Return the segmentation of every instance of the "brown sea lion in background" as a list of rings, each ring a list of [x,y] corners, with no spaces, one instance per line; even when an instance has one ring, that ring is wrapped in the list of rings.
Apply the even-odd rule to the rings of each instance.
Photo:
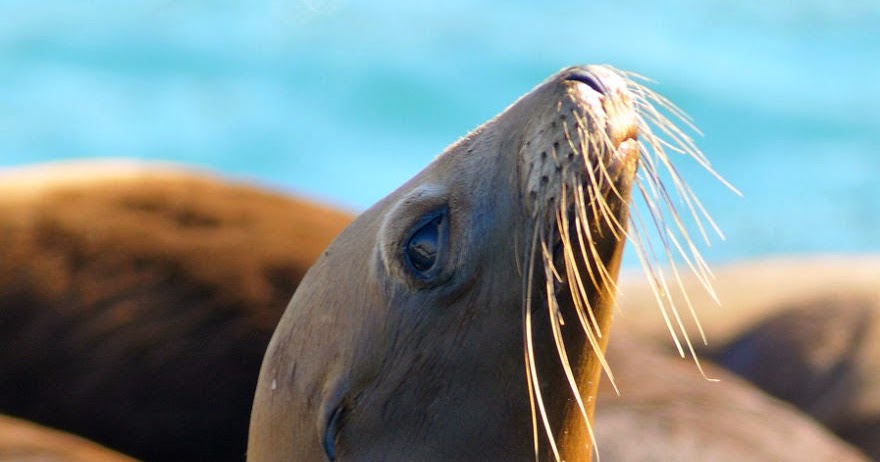
[[[850,300],[854,297],[861,298],[880,297],[880,255],[842,256],[813,255],[769,258],[735,263],[713,268],[712,286],[720,304],[704,289],[700,279],[689,274],[682,274],[681,283],[699,314],[699,318],[712,348],[727,343],[747,328],[780,311],[800,305],[808,306],[819,300]],[[669,345],[669,333],[656,306],[654,293],[638,271],[625,271],[620,277],[617,315],[615,321],[642,338]],[[686,305],[679,292],[670,294],[677,305]],[[688,323],[689,329],[695,329],[694,323]]]
[[[72,435],[43,427],[33,423],[7,416],[0,415],[0,462],[136,462],[133,459],[102,447],[94,443]]]
[[[730,342],[713,350],[712,356],[719,364],[744,377],[772,395],[792,403],[874,458],[880,461],[880,264],[877,264],[877,278],[872,286],[861,292],[813,294],[815,298],[795,304],[781,306],[777,312],[742,332]]]
[[[710,345],[701,349],[704,354],[780,399],[790,402],[875,459],[880,460],[880,256],[816,256],[740,263],[717,269],[715,287],[723,306],[719,309],[706,295],[691,290]],[[621,285],[620,314],[615,322],[637,333],[638,338],[669,346],[668,336],[650,306],[653,296],[643,283],[626,279]],[[684,285],[695,288],[701,284],[693,278],[684,278]]]
[[[336,234],[351,220],[347,214],[207,175],[170,167],[123,162],[84,163],[7,170],[0,175],[0,411],[81,435],[141,459],[161,461],[184,460],[240,461],[244,458],[248,417],[260,360],[285,303],[307,269]]]
[[[600,389],[595,418],[600,460],[636,462],[671,462],[710,461],[717,462],[762,461],[783,462],[820,461],[852,462],[869,460],[863,454],[838,438],[820,424],[807,418],[791,405],[767,396],[740,378],[716,366],[703,364],[706,374],[717,381],[707,381],[694,366],[693,361],[674,356],[655,345],[633,336],[617,325],[614,336],[609,343],[608,358],[620,391],[619,397],[606,381]]]

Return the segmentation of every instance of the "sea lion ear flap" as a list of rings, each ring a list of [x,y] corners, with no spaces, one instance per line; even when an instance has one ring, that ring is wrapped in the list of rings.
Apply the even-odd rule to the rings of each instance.
[[[416,188],[395,204],[382,223],[379,235],[379,257],[386,272],[396,280],[416,289],[426,289],[438,286],[449,280],[454,271],[450,264],[450,229],[451,214],[447,189],[439,185],[427,184]]]
[[[338,451],[337,445],[339,440],[340,433],[345,422],[350,405],[348,397],[350,392],[347,380],[340,379],[326,390],[319,411],[317,425],[318,435],[320,443],[326,455],[328,461],[335,461],[337,457]]]
[[[347,409],[341,405],[331,410],[326,419],[323,432],[321,442],[328,460],[332,462],[336,460],[336,445],[343,418]]]

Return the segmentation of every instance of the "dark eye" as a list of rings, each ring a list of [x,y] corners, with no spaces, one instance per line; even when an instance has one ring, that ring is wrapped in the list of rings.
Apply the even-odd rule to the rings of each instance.
[[[406,241],[403,248],[404,258],[410,268],[421,278],[428,278],[432,269],[436,267],[440,252],[444,243],[447,218],[445,210],[438,212],[434,212],[423,219],[421,226],[415,228]]]

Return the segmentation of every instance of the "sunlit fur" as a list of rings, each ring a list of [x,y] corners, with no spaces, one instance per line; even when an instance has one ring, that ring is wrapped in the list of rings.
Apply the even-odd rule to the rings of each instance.
[[[647,218],[640,216],[636,207],[630,207],[628,224],[619,220],[608,204],[628,202],[629,195],[617,190],[615,183],[624,155],[601,126],[603,117],[593,113],[588,104],[558,105],[578,108],[570,115],[563,118],[566,138],[572,151],[579,154],[583,162],[582,168],[565,168],[554,192],[555,207],[535,207],[533,233],[526,249],[523,314],[526,371],[531,403],[534,442],[537,460],[540,427],[546,433],[556,460],[561,460],[541,391],[533,344],[532,325],[533,294],[546,292],[546,303],[554,337],[562,366],[598,457],[598,451],[589,415],[567,354],[560,327],[571,320],[564,319],[557,300],[556,283],[566,280],[579,322],[593,351],[612,384],[615,380],[598,342],[604,335],[590,305],[587,293],[590,287],[607,299],[613,299],[617,289],[614,279],[591,243],[601,236],[593,236],[594,230],[608,229],[616,240],[630,240],[640,261],[677,349],[683,357],[688,350],[702,373],[692,342],[682,319],[681,308],[673,303],[670,293],[673,287],[681,287],[679,267],[682,261],[716,300],[711,284],[712,275],[686,226],[686,219],[689,215],[708,244],[707,226],[723,239],[722,233],[691,189],[679,174],[670,157],[677,154],[693,159],[732,190],[737,191],[716,173],[689,136],[673,123],[666,114],[696,132],[689,118],[671,102],[635,80],[647,80],[635,74],[604,67],[624,80],[635,110],[638,135],[637,175],[635,183],[649,213]],[[705,337],[687,293],[679,289],[704,343]],[[656,232],[661,248],[656,250],[647,237],[649,232]],[[553,250],[560,244],[561,268]],[[668,271],[661,270],[657,262],[668,261]],[[533,287],[534,281],[545,281],[545,288]],[[683,205],[687,210],[686,217],[676,209]],[[550,152],[556,161],[557,151]]]

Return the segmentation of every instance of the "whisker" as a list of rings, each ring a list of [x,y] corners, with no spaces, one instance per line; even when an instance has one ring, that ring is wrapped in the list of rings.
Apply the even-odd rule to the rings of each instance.
[[[701,133],[687,114],[666,98],[636,81],[650,81],[642,76],[631,72],[621,72],[628,80],[628,87],[635,100],[637,124],[639,133],[640,165],[645,174],[637,177],[637,184],[669,266],[673,278],[671,282],[677,286],[704,343],[708,342],[690,297],[684,286],[674,253],[678,255],[714,301],[719,302],[711,283],[712,273],[695,244],[677,208],[673,195],[666,187],[660,175],[660,166],[664,170],[672,184],[675,195],[687,210],[706,245],[712,243],[703,223],[707,223],[717,236],[724,239],[720,228],[666,154],[667,150],[689,157],[711,175],[736,194],[742,194],[712,168],[708,159],[685,132],[662,113],[661,108],[687,128],[701,136]],[[683,356],[684,352],[676,331],[684,335],[684,343],[704,377],[704,373],[669,289],[669,283],[661,271],[657,270],[652,262],[657,260],[650,241],[644,238],[644,223],[637,208],[633,207],[630,214],[631,235],[638,238],[631,240],[679,353]],[[652,132],[652,126],[656,128],[663,137]]]
[[[540,426],[544,430],[555,458],[559,462],[560,454],[541,389],[534,342],[533,291],[542,289],[539,279],[542,272],[550,331],[561,368],[585,424],[593,449],[597,447],[588,405],[581,394],[563,334],[566,317],[576,317],[591,351],[616,392],[620,392],[601,345],[608,339],[597,310],[618,295],[617,267],[605,261],[597,243],[607,240],[631,243],[676,349],[682,357],[691,356],[704,378],[711,380],[704,372],[688,329],[692,320],[703,343],[708,344],[692,298],[684,285],[683,270],[692,273],[714,301],[719,302],[712,285],[713,275],[698,246],[701,242],[709,246],[714,235],[724,240],[723,233],[702,202],[684,179],[670,156],[689,158],[735,193],[742,194],[717,173],[688,133],[701,134],[687,114],[667,99],[640,83],[651,80],[637,74],[611,69],[624,79],[635,114],[638,150],[637,169],[631,188],[638,188],[645,213],[630,204],[633,194],[619,186],[621,172],[614,163],[620,149],[603,126],[607,114],[595,113],[593,104],[580,104],[572,98],[576,110],[558,100],[556,107],[564,140],[545,147],[547,170],[555,168],[561,179],[541,200],[548,200],[548,204],[536,204],[531,240],[523,255],[516,254],[517,269],[525,273],[523,313],[524,353],[536,461],[540,454]],[[571,301],[558,299],[559,284],[566,284]],[[628,216],[618,207],[618,203],[627,203]]]
[[[575,399],[584,421],[593,447],[597,447],[597,441],[575,378],[571,366],[566,350],[559,323],[551,322],[551,327],[554,339],[561,363],[573,395]],[[552,282],[548,279],[546,283],[546,288],[548,305],[548,309],[557,313],[560,311],[553,290]],[[549,255],[545,245],[544,249],[545,255],[545,266],[549,260],[546,256]],[[601,351],[596,343],[594,347],[595,351]],[[595,343],[595,338],[589,334],[588,335]],[[565,267],[570,267],[567,263]]]
[[[540,386],[537,369],[535,362],[534,345],[532,330],[532,319],[531,315],[532,299],[532,285],[534,273],[535,253],[539,239],[539,228],[536,227],[533,234],[526,284],[526,290],[523,308],[524,338],[525,346],[524,350],[533,430],[533,439],[536,462],[539,458],[539,444],[537,416],[540,414],[542,422],[556,460],[560,461],[560,457],[553,433],[551,429]]]

